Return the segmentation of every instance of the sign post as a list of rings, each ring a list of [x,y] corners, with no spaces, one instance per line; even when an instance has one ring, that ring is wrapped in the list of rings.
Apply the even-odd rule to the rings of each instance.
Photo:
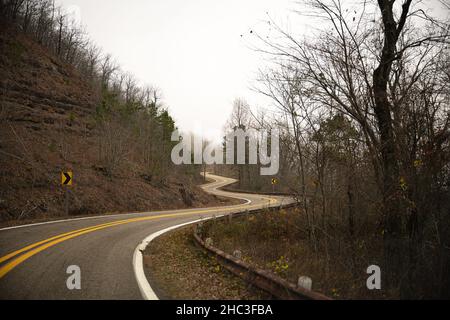
[[[64,188],[65,198],[65,215],[68,216],[69,214],[69,193],[68,186],[72,186],[73,178],[73,172],[71,171],[65,171],[61,172],[61,184]]]
[[[278,183],[278,179],[276,178],[272,178],[271,180],[272,188],[272,192],[275,192],[275,185]]]

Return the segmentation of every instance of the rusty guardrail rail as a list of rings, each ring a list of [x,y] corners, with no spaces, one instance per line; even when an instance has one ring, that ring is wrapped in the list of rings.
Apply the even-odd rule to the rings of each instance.
[[[215,257],[222,266],[237,276],[249,283],[267,292],[276,298],[284,300],[332,300],[331,298],[316,292],[299,287],[267,271],[254,267],[247,263],[211,245],[207,245],[199,234],[198,224],[194,232],[194,236],[195,242],[211,256]],[[230,216],[237,216],[250,213],[253,214],[262,212],[263,208],[249,211],[237,213],[221,217],[220,219],[226,218]],[[289,205],[277,207],[280,208],[293,207],[297,204],[289,204]]]
[[[236,183],[236,182],[232,183],[232,184],[218,188],[219,189],[223,191],[231,192],[236,193],[258,194],[265,195],[284,196],[295,196],[295,194],[294,193],[282,192],[259,191],[251,191],[237,188],[233,188],[233,185],[237,184]]]

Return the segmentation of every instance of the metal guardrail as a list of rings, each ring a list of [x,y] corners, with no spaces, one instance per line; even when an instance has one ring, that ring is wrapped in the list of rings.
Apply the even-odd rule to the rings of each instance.
[[[205,243],[205,242],[199,235],[198,225],[194,232],[194,238],[197,244],[207,252],[211,256],[215,257],[222,266],[237,276],[249,283],[267,292],[278,299],[287,300],[332,300],[331,298],[316,292],[299,287],[267,271],[254,267],[219,249]],[[231,214],[233,216],[250,213],[254,214],[263,211],[263,209],[257,209],[246,212]],[[292,204],[284,206],[279,206],[284,208],[289,207],[293,207],[297,204]],[[224,215],[221,219],[229,217]]]
[[[258,194],[265,195],[284,196],[295,196],[295,194],[294,193],[282,192],[272,192],[266,191],[268,192],[260,191],[251,191],[242,189],[234,188],[232,186],[237,183],[234,183],[228,186],[224,186],[217,189],[224,191],[236,193]]]

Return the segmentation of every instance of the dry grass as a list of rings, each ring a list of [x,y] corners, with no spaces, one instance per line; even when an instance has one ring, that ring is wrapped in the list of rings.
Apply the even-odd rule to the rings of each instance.
[[[164,235],[152,241],[145,251],[144,260],[147,275],[159,297],[167,299],[242,299],[246,300],[259,299],[268,299],[269,295],[255,288],[250,288],[245,282],[223,269],[220,265],[194,244],[192,235],[193,227],[187,227]]]
[[[336,299],[374,299],[397,298],[399,293],[386,290],[368,290],[366,286],[367,275],[366,271],[369,264],[380,264],[382,251],[379,246],[378,235],[368,232],[358,235],[356,241],[351,241],[347,238],[333,239],[318,235],[314,246],[302,226],[306,223],[299,209],[272,211],[257,215],[251,215],[235,218],[231,222],[224,220],[208,223],[205,229],[206,236],[212,238],[215,246],[229,253],[237,249],[241,250],[245,261],[264,269],[269,270],[295,284],[299,276],[304,275],[313,278],[313,290],[319,292]]]

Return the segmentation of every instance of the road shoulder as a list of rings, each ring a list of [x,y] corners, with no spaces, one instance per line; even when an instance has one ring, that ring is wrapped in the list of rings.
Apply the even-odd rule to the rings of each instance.
[[[226,300],[237,299],[249,300],[270,298],[267,294],[255,288],[250,287],[243,281],[222,268],[214,259],[209,258],[207,254],[195,245],[192,235],[193,226],[188,226],[164,234],[152,241],[147,247],[143,254],[145,273],[154,291],[160,299],[222,299]]]

